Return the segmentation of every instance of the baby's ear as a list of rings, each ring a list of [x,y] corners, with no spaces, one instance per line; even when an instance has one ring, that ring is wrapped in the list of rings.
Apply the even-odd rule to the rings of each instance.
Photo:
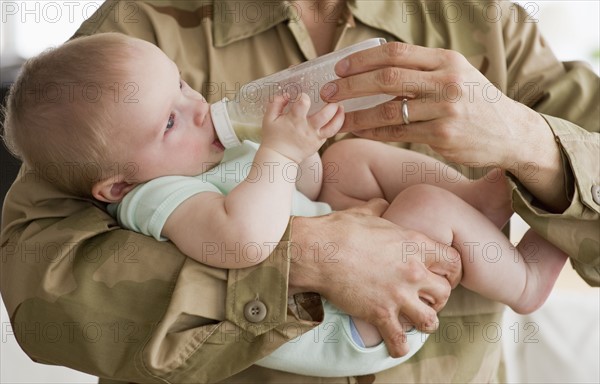
[[[96,182],[92,187],[92,193],[93,197],[100,201],[108,203],[119,203],[127,193],[133,189],[137,185],[124,181],[124,176],[118,175]]]

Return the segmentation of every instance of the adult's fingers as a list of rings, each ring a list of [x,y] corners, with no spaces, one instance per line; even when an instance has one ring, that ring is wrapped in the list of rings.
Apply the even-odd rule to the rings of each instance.
[[[450,295],[452,287],[450,282],[447,277],[430,271],[428,278],[428,285],[419,290],[418,294],[421,302],[437,313],[439,311],[446,305]],[[432,325],[432,319],[427,317],[432,314],[427,314],[422,307],[416,305],[416,310],[421,312],[414,312],[419,317],[415,319],[415,325],[418,321],[424,324],[424,326],[429,327]]]
[[[429,122],[421,122],[419,123],[412,123],[408,125],[397,125],[377,127],[377,128],[354,131],[352,133],[359,137],[378,141],[393,142],[409,142],[422,143],[432,145],[442,141],[440,137],[436,136],[433,123]]]
[[[434,151],[441,155],[448,161],[462,163],[469,161],[476,163],[478,159],[471,160],[465,156],[466,151],[472,148],[479,137],[470,135],[461,129],[462,126],[452,119],[439,119],[434,121],[418,122],[405,125],[400,125],[381,127],[352,132],[359,137],[378,141],[393,142],[408,142],[428,144]]]
[[[425,257],[424,263],[428,270],[437,275],[441,276],[447,280],[452,288],[454,288],[461,282],[463,271],[461,257],[458,251],[453,247],[441,244],[437,245],[443,248],[439,254],[435,257]]]
[[[391,42],[384,45],[355,53],[339,61],[334,68],[339,77],[344,77],[381,68],[392,66],[396,66],[421,70],[433,70],[439,67],[444,63],[443,58],[444,57],[443,50],[418,46],[399,42]]]
[[[385,67],[347,77],[338,79],[324,85],[321,90],[320,94],[324,101],[331,102],[335,102],[351,98],[381,94],[387,94],[413,98],[419,95],[419,91],[423,91],[429,88],[430,85],[436,83],[436,74],[433,72],[426,72],[398,67]]]
[[[406,291],[396,292],[402,299],[402,314],[411,320],[419,329],[433,328],[436,321],[436,313],[444,307],[451,293],[451,285],[445,275],[452,273],[443,268],[443,264],[438,266],[439,273],[434,272],[429,268],[435,260],[443,258],[441,245],[420,234],[415,232],[406,234],[413,240],[405,242],[402,248],[402,262],[406,268],[403,277],[403,285],[416,288],[408,297]]]
[[[429,305],[429,302],[426,302],[419,297],[415,296],[409,300],[404,300],[401,310],[401,316],[418,329],[424,332],[430,333],[436,330],[439,322],[437,318],[437,314],[436,309]],[[448,290],[449,292],[449,285]]]
[[[397,42],[393,42],[374,48],[353,54],[337,63],[335,68],[336,72],[341,78],[325,85],[321,91],[321,97],[326,101],[333,102],[347,99],[353,97],[365,96],[384,93],[411,97],[411,92],[408,88],[417,88],[421,85],[432,85],[439,84],[439,79],[433,79],[434,70],[457,60],[456,55],[450,51],[416,46]]]
[[[378,329],[388,349],[389,354],[393,357],[400,357],[409,352],[406,342],[406,328],[410,329],[413,326],[423,332],[431,333],[435,331],[439,324],[437,317],[436,311],[418,298],[405,302],[402,308],[402,315],[392,312],[378,313],[373,323]]]
[[[368,109],[350,112],[346,114],[346,118],[342,130],[344,132],[351,132],[380,127],[384,127],[404,124],[403,113],[402,114],[403,103],[402,98],[397,98]],[[406,100],[406,106],[410,123],[434,120],[446,116],[448,112],[446,107],[438,102],[427,98],[419,98]]]
[[[406,355],[409,351],[405,332],[397,314],[391,313],[387,313],[384,315],[379,315],[374,323],[381,335],[388,350],[389,356],[396,358]]]

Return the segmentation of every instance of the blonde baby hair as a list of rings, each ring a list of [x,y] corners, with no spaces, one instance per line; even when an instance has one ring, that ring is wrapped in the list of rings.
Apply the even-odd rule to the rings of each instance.
[[[127,79],[127,61],[134,53],[131,39],[119,33],[106,33],[76,38],[56,48],[52,48],[25,62],[17,79],[10,89],[4,114],[4,140],[8,149],[42,177],[66,192],[85,197],[91,197],[91,188],[95,183],[120,171],[118,161],[120,144],[110,140],[116,104],[122,102],[123,96],[118,93]]]

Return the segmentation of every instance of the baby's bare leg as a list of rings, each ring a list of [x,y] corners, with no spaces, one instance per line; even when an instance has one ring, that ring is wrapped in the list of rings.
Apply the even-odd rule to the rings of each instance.
[[[524,314],[533,312],[537,309],[544,303],[565,263],[568,257],[567,254],[530,229],[526,233],[518,244],[517,249],[522,258],[523,262],[527,269],[527,286],[524,291],[519,305],[515,307],[510,306],[518,313]],[[541,293],[547,292],[546,296]]]
[[[346,209],[377,197],[393,202],[384,217],[400,225],[419,231],[440,242],[456,246],[461,246],[465,276],[462,283],[468,288],[492,299],[506,303],[519,312],[530,312],[543,303],[550,291],[566,259],[564,254],[543,239],[531,237],[538,246],[541,255],[545,255],[540,264],[526,263],[519,251],[524,252],[527,235],[516,250],[497,228],[503,226],[512,213],[505,179],[493,171],[481,179],[472,182],[452,168],[432,158],[413,152],[366,140],[352,139],[337,143],[328,149],[323,156],[324,172],[323,188],[318,200],[328,202],[335,210]],[[368,323],[355,318],[355,324],[366,346],[373,346],[382,341],[376,328]],[[500,260],[494,255],[484,253],[501,249]],[[453,193],[434,189],[433,197],[429,192],[432,185]],[[508,292],[502,292],[504,285],[513,288]],[[425,188],[423,195],[418,188]]]
[[[490,299],[505,303],[519,313],[529,313],[540,307],[548,296],[566,260],[567,255],[530,230],[516,249],[491,221],[478,211],[453,194],[437,187],[426,185],[419,185],[407,189],[396,198],[383,217],[397,224],[423,233],[433,239],[452,246],[458,249],[462,259],[463,271],[462,285]]]
[[[327,202],[336,210],[346,209],[377,197],[391,202],[405,189],[411,186],[421,184],[434,185],[452,192],[482,212],[499,227],[503,226],[512,214],[509,191],[503,174],[498,170],[493,170],[481,179],[474,181],[468,179],[453,168],[431,157],[416,152],[398,148],[382,143],[361,139],[351,139],[338,142],[326,150],[323,156],[324,175],[322,190],[318,200]]]

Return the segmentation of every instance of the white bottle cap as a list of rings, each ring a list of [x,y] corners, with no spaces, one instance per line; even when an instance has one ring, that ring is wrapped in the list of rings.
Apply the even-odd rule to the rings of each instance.
[[[218,137],[222,145],[226,148],[230,148],[238,146],[242,144],[236,135],[234,130],[226,108],[226,103],[229,101],[226,97],[221,100],[212,104],[210,108],[211,117]]]

